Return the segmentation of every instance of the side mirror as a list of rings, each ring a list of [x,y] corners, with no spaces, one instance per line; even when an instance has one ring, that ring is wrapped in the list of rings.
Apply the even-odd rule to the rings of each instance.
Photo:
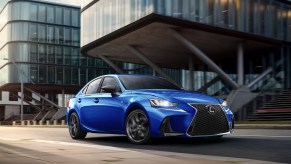
[[[116,91],[116,86],[112,85],[107,85],[102,87],[101,88],[101,92],[105,93],[109,93],[114,94]]]

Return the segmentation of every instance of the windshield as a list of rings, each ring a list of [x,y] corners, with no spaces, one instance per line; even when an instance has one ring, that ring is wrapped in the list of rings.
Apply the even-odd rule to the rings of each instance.
[[[162,78],[153,77],[149,76],[133,76],[135,75],[128,76],[124,76],[120,75],[119,78],[123,85],[124,85],[125,89],[129,90],[148,89],[166,89],[177,90],[181,90],[181,88]]]

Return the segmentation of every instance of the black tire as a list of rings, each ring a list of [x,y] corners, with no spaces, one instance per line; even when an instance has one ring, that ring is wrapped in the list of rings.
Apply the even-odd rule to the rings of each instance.
[[[140,109],[136,109],[129,114],[126,119],[126,131],[127,137],[132,143],[137,144],[145,144],[150,142],[151,140],[149,123],[148,118],[144,111]]]
[[[68,122],[70,136],[74,139],[84,139],[86,137],[87,133],[87,132],[82,131],[81,126],[80,128],[80,123],[77,113],[73,112],[70,116]]]

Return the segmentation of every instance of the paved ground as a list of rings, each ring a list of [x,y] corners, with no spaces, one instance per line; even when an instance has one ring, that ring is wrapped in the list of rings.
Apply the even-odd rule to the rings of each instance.
[[[0,164],[20,164],[57,163],[132,163],[136,164],[149,163],[165,163],[169,164],[186,163],[262,163],[291,163],[291,130],[251,129],[253,130],[242,129],[236,130],[234,134],[226,137],[217,142],[193,139],[189,140],[185,139],[170,138],[157,140],[151,145],[134,145],[128,142],[125,136],[93,134],[89,134],[85,140],[81,141],[77,141],[70,139],[67,128],[46,128],[24,127],[0,127]]]

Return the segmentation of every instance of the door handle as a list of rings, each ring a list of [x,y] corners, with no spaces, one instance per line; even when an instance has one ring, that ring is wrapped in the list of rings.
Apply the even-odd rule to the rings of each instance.
[[[95,103],[98,103],[99,101],[98,97],[97,99],[96,97],[94,100]]]
[[[82,103],[80,102],[82,101],[80,97],[78,100],[78,103]]]

